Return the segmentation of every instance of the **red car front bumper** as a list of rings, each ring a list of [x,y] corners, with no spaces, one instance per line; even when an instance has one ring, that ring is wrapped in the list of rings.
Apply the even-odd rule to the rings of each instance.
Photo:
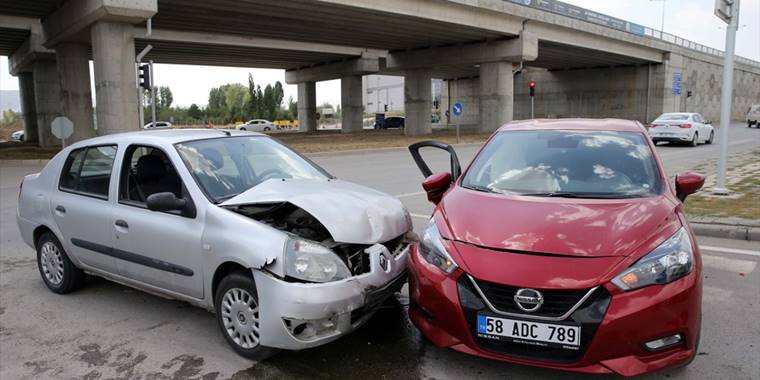
[[[633,376],[687,363],[694,357],[699,338],[701,309],[701,281],[698,270],[665,286],[652,286],[628,292],[622,292],[613,285],[605,284],[594,292],[596,300],[590,298],[588,310],[582,315],[575,315],[585,309],[580,309],[570,317],[583,322],[583,329],[590,332],[581,342],[581,351],[568,356],[566,352],[534,352],[522,351],[518,354],[506,353],[498,345],[479,340],[474,333],[474,310],[479,307],[467,287],[468,277],[460,268],[448,276],[420,256],[415,244],[411,249],[409,270],[410,318],[420,331],[437,346],[446,347],[472,355],[509,362],[584,373],[614,373],[625,376]],[[642,343],[680,333],[683,338],[681,344],[656,352],[647,351]],[[583,319],[595,313],[599,320],[587,325]],[[592,308],[591,301],[597,303]]]

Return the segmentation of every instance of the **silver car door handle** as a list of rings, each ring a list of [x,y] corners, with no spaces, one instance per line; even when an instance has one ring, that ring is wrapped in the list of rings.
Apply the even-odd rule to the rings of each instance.
[[[118,227],[125,228],[125,229],[129,227],[127,222],[123,220],[117,220],[115,223],[116,226]]]
[[[66,212],[66,211],[65,207],[59,205],[55,207],[55,209],[58,213],[65,214]]]

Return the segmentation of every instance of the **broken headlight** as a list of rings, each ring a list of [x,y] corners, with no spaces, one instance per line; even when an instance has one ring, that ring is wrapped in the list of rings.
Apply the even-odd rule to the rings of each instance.
[[[694,264],[694,257],[691,240],[685,228],[681,229],[647,255],[639,260],[611,281],[617,286],[624,291],[636,289],[655,284],[667,284],[690,273]]]
[[[446,273],[451,273],[458,267],[457,265],[448,253],[442,242],[442,238],[435,223],[431,221],[424,233],[422,238],[419,243],[419,251],[422,257],[431,264],[434,265]]]
[[[315,242],[302,239],[292,238],[286,243],[285,254],[285,271],[286,276],[305,281],[321,283],[340,280],[348,278],[351,274],[345,263],[330,249],[322,245]]]

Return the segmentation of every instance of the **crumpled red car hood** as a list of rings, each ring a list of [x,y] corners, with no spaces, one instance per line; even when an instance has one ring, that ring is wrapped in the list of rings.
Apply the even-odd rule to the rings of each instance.
[[[487,248],[578,257],[593,257],[628,256],[643,244],[659,235],[665,239],[681,227],[674,211],[678,205],[666,196],[626,199],[581,199],[532,197],[485,193],[456,186],[443,199],[441,208],[447,221],[451,236],[444,236],[451,239]]]

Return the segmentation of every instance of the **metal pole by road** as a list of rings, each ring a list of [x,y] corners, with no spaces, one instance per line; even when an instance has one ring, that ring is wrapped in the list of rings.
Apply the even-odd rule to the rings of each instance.
[[[152,115],[152,123],[151,127],[155,129],[156,117],[156,97],[155,88],[156,87],[151,84],[151,93],[152,101],[151,99]],[[153,60],[149,60],[151,76],[154,72],[153,69]]]
[[[731,8],[732,16],[726,30],[726,49],[724,57],[723,85],[722,87],[721,100],[719,142],[719,155],[717,179],[716,184],[713,190],[713,194],[724,195],[729,194],[726,185],[726,177],[727,155],[730,121],[731,123],[731,112],[733,88],[734,54],[735,50],[736,34],[738,28],[739,6],[739,0],[735,0]]]
[[[535,97],[531,96],[531,119],[535,119],[534,114],[534,98]]]
[[[138,128],[141,130],[145,123],[144,120],[144,109],[143,105],[144,103],[143,99],[144,97],[143,90],[139,84],[139,78],[137,78],[137,89],[138,103],[139,123]],[[142,59],[152,50],[152,45],[149,44],[137,55],[135,61],[137,65],[136,75],[138,74]],[[150,34],[150,28],[149,31]]]

